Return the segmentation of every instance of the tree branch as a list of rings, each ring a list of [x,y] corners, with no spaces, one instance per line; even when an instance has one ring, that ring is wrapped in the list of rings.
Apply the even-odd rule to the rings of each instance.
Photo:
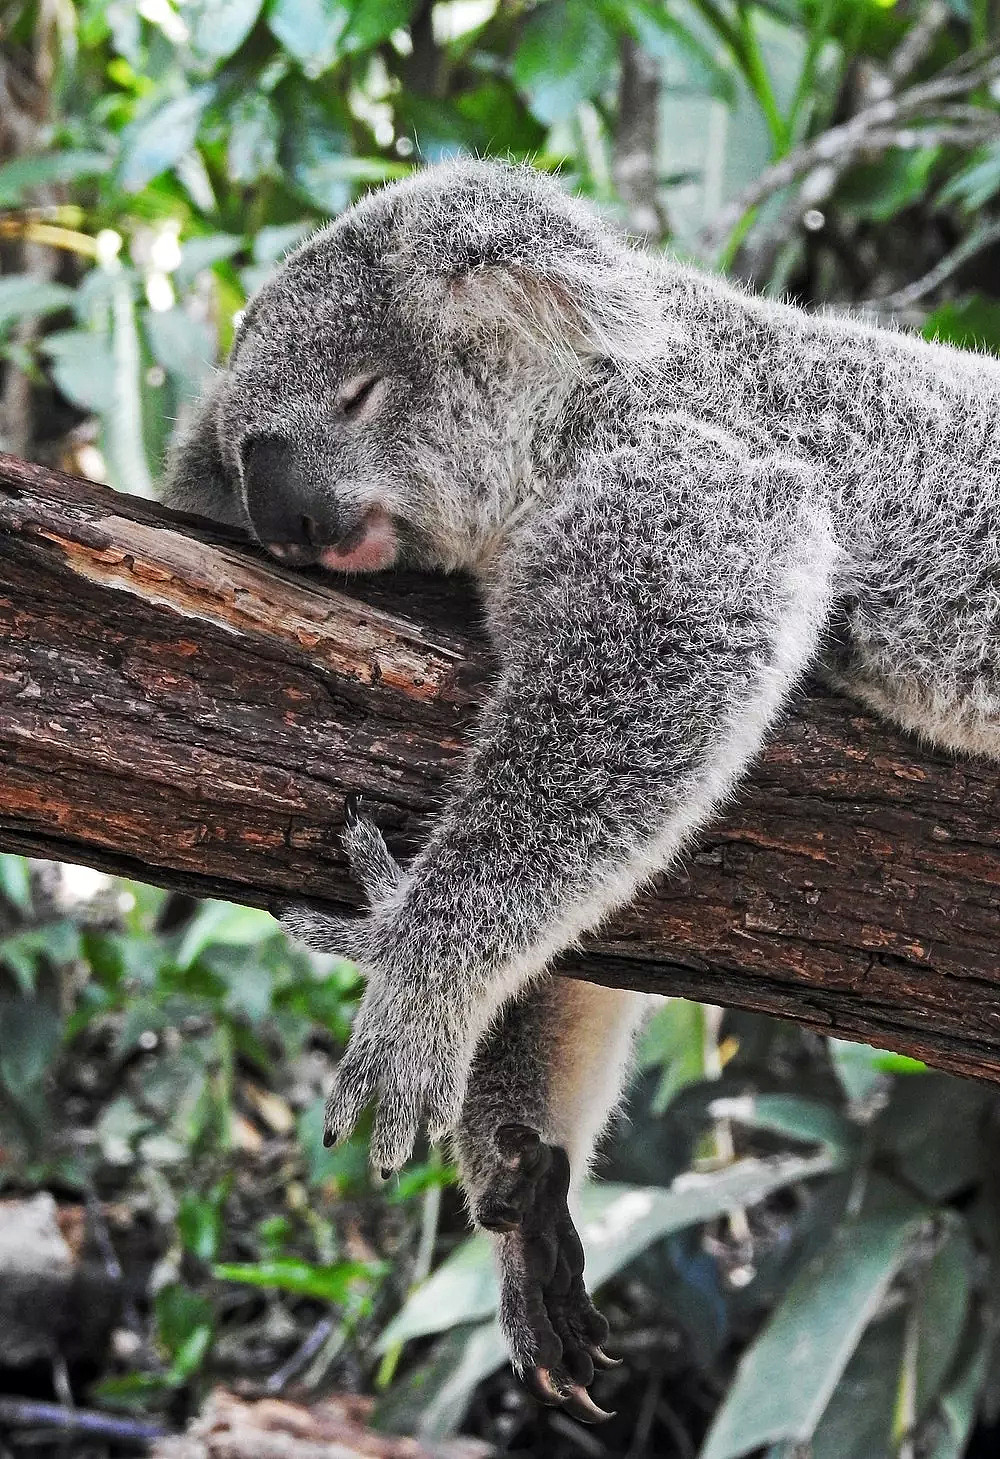
[[[0,456],[0,849],[81,862],[189,891],[265,905],[293,897],[341,911],[359,906],[339,845],[345,791],[358,791],[398,852],[413,850],[457,762],[490,670],[473,599],[460,583],[392,575],[351,588],[275,570],[232,533]],[[904,739],[846,701],[816,690],[802,701],[769,747],[737,802],[684,863],[567,959],[565,970],[590,979],[780,1014],[815,1028],[910,1052],[955,1071],[1000,1081],[1000,846],[1000,778],[993,763],[936,755]]]

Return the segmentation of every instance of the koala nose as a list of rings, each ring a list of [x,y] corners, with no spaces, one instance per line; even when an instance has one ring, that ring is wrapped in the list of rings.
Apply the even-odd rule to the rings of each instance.
[[[242,446],[243,477],[248,511],[256,537],[280,560],[299,565],[316,562],[321,552],[336,536],[330,514],[317,499],[316,483],[305,471],[292,443],[277,436],[250,437]]]

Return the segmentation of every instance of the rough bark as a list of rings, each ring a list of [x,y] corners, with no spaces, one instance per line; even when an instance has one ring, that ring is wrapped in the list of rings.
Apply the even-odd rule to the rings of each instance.
[[[473,598],[465,585],[394,575],[351,588],[279,572],[234,535],[143,503],[0,456],[0,848],[93,865],[184,890],[266,905],[291,896],[341,910],[359,905],[338,845],[344,793],[358,790],[397,851],[412,849],[444,791],[490,673]],[[809,1026],[909,1052],[957,1072],[1000,1081],[1000,982],[997,978],[1000,788],[995,764],[935,755],[881,725],[849,702],[815,690],[797,704],[733,805],[684,862],[575,953],[566,970],[591,979],[780,1014]]]

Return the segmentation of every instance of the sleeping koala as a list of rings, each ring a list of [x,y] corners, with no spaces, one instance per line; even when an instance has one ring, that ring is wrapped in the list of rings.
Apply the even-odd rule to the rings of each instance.
[[[502,1285],[501,1317],[515,1363],[540,1397],[590,1419],[603,1416],[586,1393],[608,1329],[588,1300],[566,1195],[619,1097],[642,998],[544,976],[553,958],[675,860],[739,780],[810,667],[911,729],[954,748],[1000,754],[1000,367],[994,361],[747,296],[722,282],[629,246],[544,176],[502,164],[443,164],[369,196],[293,253],[247,307],[229,362],[174,450],[166,500],[251,529],[279,561],[341,572],[375,571],[397,563],[476,575],[500,669],[464,769],[423,850],[401,870],[369,821],[350,817],[346,845],[372,905],[366,918],[343,922],[292,910],[284,925],[315,947],[357,960],[368,987],[327,1108],[328,1139],[344,1137],[374,1101],[373,1162],[393,1170],[407,1160],[422,1122],[432,1138],[453,1132],[474,1218],[495,1233]]]

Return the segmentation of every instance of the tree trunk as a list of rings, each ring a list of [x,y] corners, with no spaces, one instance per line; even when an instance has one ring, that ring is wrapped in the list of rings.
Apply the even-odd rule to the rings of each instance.
[[[183,890],[263,905],[294,898],[341,911],[359,906],[338,844],[345,791],[357,791],[395,849],[405,855],[417,844],[455,766],[490,672],[474,599],[463,584],[392,574],[348,587],[279,571],[230,532],[0,456],[0,848],[95,866]],[[1000,793],[996,765],[928,752],[841,699],[816,690],[796,706],[729,811],[684,862],[565,961],[565,970],[588,979],[780,1014],[814,1028],[906,1051],[957,1072],[1000,1081],[1000,983],[997,978]]]

